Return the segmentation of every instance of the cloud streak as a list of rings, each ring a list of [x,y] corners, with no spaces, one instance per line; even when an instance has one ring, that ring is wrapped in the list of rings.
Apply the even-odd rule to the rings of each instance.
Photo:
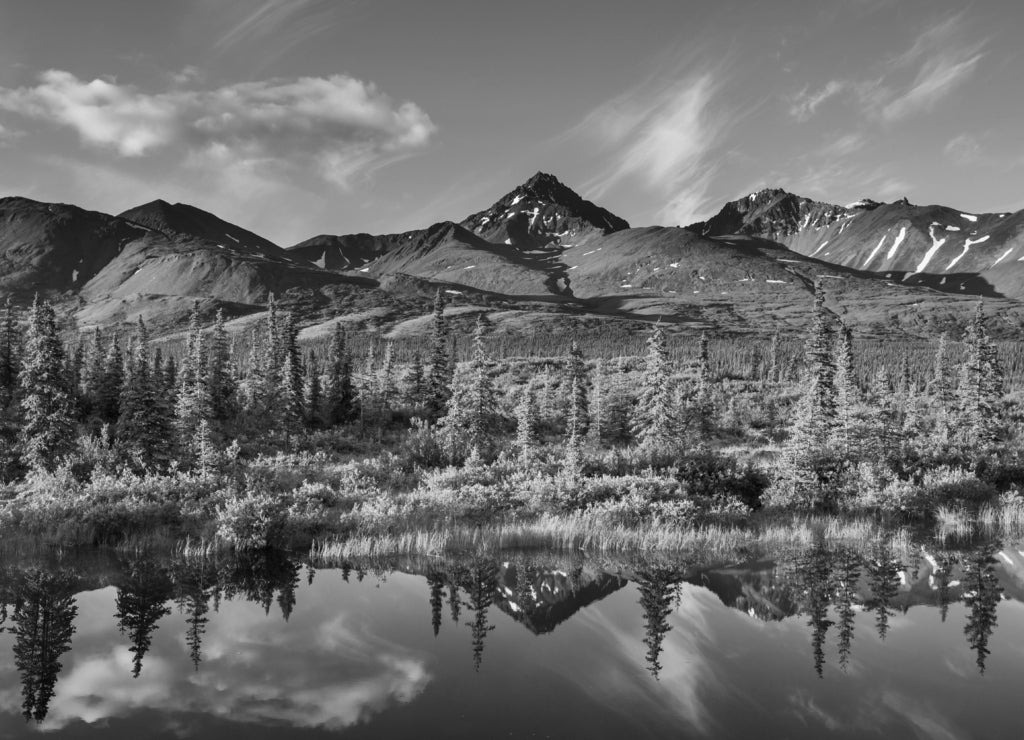
[[[966,13],[962,12],[925,27],[917,36],[909,49],[887,61],[881,75],[870,79],[831,79],[816,91],[806,87],[790,101],[789,115],[800,123],[810,120],[827,101],[846,97],[859,106],[867,117],[876,121],[892,123],[929,111],[972,76],[985,54],[988,39],[966,44],[960,37]],[[914,69],[912,78],[908,79],[906,72]]]
[[[343,75],[240,83],[210,90],[173,90],[152,95],[134,87],[98,79],[87,82],[68,72],[52,69],[42,74],[38,85],[14,89],[0,88],[0,109],[32,120],[53,122],[75,131],[85,145],[111,151],[124,158],[140,158],[165,150],[180,154],[185,162],[243,171],[260,170],[283,174],[314,170],[326,181],[347,188],[354,177],[411,155],[426,146],[437,129],[427,114],[412,102],[397,103],[370,83]]]
[[[677,223],[689,223],[706,205],[708,191],[717,168],[711,157],[735,117],[727,116],[719,105],[726,78],[720,70],[707,69],[647,82],[601,105],[564,136],[568,140],[578,140],[601,149],[608,165],[585,185],[588,195],[599,198],[611,189],[627,182],[638,184],[665,203],[657,214],[659,219]]]

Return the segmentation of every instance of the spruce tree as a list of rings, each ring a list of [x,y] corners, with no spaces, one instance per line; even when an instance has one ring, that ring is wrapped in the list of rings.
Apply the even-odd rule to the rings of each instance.
[[[971,451],[985,448],[995,440],[995,431],[999,421],[998,404],[1003,388],[1003,375],[996,348],[989,336],[985,323],[983,304],[979,302],[974,316],[966,331],[964,341],[966,354],[962,368],[958,396],[961,433],[967,450]]]
[[[195,453],[193,444],[196,431],[201,421],[205,420],[209,422],[212,417],[212,404],[208,386],[205,339],[200,324],[198,303],[191,316],[186,343],[185,352],[177,372],[178,392],[175,413],[175,424],[181,449]]]
[[[779,485],[784,499],[791,505],[811,508],[823,505],[821,485],[820,466],[829,450],[827,444],[836,427],[836,403],[834,345],[825,300],[824,290],[820,280],[815,284],[814,309],[811,329],[805,347],[804,392],[795,409],[790,437],[781,461]]]
[[[485,323],[478,317],[473,337],[473,352],[469,367],[469,385],[465,402],[465,411],[467,418],[468,443],[470,448],[482,453],[490,440],[490,424],[494,414],[495,401],[493,384],[489,374],[489,363],[484,342]],[[458,393],[457,389],[453,387],[451,395]]]
[[[583,469],[583,441],[584,437],[583,428],[582,410],[578,404],[571,404],[566,425],[566,437],[565,454],[562,469],[562,478],[565,485],[571,489],[577,488],[581,480]],[[570,398],[575,397],[578,392],[579,379],[575,377],[571,380],[570,393]]]
[[[673,440],[675,427],[672,410],[672,393],[666,339],[663,327],[660,322],[653,327],[647,342],[647,352],[638,401],[632,424],[634,436],[643,447],[654,449],[663,448]]]
[[[522,390],[520,400],[516,410],[516,446],[521,467],[525,470],[529,470],[534,463],[537,453],[537,421],[536,408],[532,390],[527,384]]]
[[[5,409],[13,403],[16,393],[20,359],[21,332],[19,324],[17,311],[9,297],[0,311],[0,410]]]
[[[857,392],[854,375],[853,363],[852,336],[849,328],[843,327],[839,333],[835,355],[835,365],[836,421],[833,433],[833,441],[840,454],[845,458],[849,454],[853,431],[853,408],[857,399]]]
[[[61,456],[69,451],[72,445],[75,431],[71,408],[71,399],[65,384],[66,378],[63,359],[64,350],[58,335],[54,310],[48,302],[41,302],[36,298],[29,312],[21,370],[19,376],[19,395],[23,418],[21,434],[21,446],[24,462],[34,469],[52,470],[58,463]]]
[[[140,316],[137,329],[138,334],[125,382],[120,405],[120,414],[117,425],[118,444],[121,449],[137,457],[144,465],[151,466],[169,462],[173,436],[168,406],[164,402],[164,396],[158,380],[154,378],[149,356],[148,332]]]
[[[566,359],[564,385],[568,394],[564,405],[566,418],[575,417],[578,435],[582,436],[586,431],[589,421],[589,402],[587,388],[587,371],[582,352],[577,341],[573,340],[571,344],[569,353]]]
[[[287,312],[282,318],[277,339],[280,347],[273,353],[281,358],[281,362],[278,377],[278,397],[276,420],[282,429],[291,435],[301,429],[303,414],[302,406],[303,388],[303,378],[301,357],[298,349],[297,332],[292,314]]]
[[[354,415],[354,394],[351,378],[350,361],[347,353],[344,330],[340,322],[336,324],[328,352],[328,367],[325,406],[326,423],[331,427],[350,421]]]
[[[116,332],[111,338],[104,357],[102,379],[97,390],[96,407],[96,413],[102,423],[115,424],[120,414],[119,404],[123,388],[124,374],[124,356],[121,349],[119,336]]]
[[[304,392],[303,406],[307,425],[314,427],[320,427],[322,420],[323,405],[320,366],[315,360],[307,363],[307,373]]]
[[[606,410],[605,394],[606,376],[605,368],[603,360],[597,360],[595,367],[591,391],[591,399],[589,411],[589,423],[588,434],[589,442],[597,449],[602,443],[604,433]]]
[[[231,348],[225,325],[223,310],[218,310],[213,328],[210,334],[207,356],[206,378],[210,396],[211,420],[223,427],[233,415],[235,392],[234,373],[231,360]]]
[[[430,369],[427,382],[427,395],[426,412],[429,419],[438,419],[444,412],[452,376],[450,362],[453,358],[449,355],[448,346],[449,337],[444,314],[445,300],[441,289],[437,289],[435,295],[431,333]]]

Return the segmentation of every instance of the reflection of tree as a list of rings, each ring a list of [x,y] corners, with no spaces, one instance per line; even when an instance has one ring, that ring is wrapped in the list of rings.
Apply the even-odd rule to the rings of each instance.
[[[993,556],[994,548],[980,550],[964,560],[964,568],[965,604],[970,610],[964,630],[969,645],[977,653],[977,663],[980,672],[984,674],[986,658],[989,654],[988,641],[997,623],[996,611],[1003,590],[998,581],[994,568],[996,561]]]
[[[443,591],[445,584],[445,580],[443,575],[437,571],[433,571],[427,575],[427,581],[429,588],[429,601],[431,609],[431,622],[434,636],[436,637],[439,633],[439,629],[442,621]]]
[[[834,623],[828,618],[831,593],[831,556],[820,539],[796,560],[796,574],[804,596],[804,607],[809,617],[808,626],[812,627],[812,648],[815,672],[821,677],[825,660],[824,647],[827,630]]]
[[[639,603],[642,607],[645,632],[643,643],[647,646],[646,661],[651,674],[657,679],[661,669],[660,658],[665,634],[671,629],[668,619],[678,598],[679,586],[682,576],[676,568],[655,567],[638,573],[636,583],[640,596]]]
[[[840,668],[845,670],[848,664],[853,636],[855,619],[854,600],[858,580],[860,576],[860,558],[848,548],[842,548],[836,553],[834,574],[836,606],[838,617],[838,651]]]
[[[131,645],[129,649],[133,654],[133,677],[138,677],[141,672],[143,659],[150,647],[157,622],[172,611],[165,605],[173,595],[172,582],[165,572],[148,561],[139,561],[130,564],[126,582],[118,590],[115,602],[119,630],[127,635]]]
[[[172,577],[175,588],[175,600],[179,608],[187,614],[185,639],[193,665],[196,671],[202,659],[201,647],[202,640],[208,621],[209,603],[212,595],[217,591],[218,575],[213,565],[206,558],[187,558],[174,564],[172,568]]]
[[[488,632],[494,629],[493,625],[488,624],[487,610],[493,604],[495,592],[498,584],[498,576],[499,568],[495,562],[488,560],[477,560],[470,570],[467,590],[468,598],[466,605],[474,614],[474,620],[467,624],[471,627],[474,667],[478,672],[481,664],[485,638]]]
[[[885,640],[889,628],[888,619],[894,614],[889,607],[898,592],[899,582],[899,574],[901,566],[889,547],[878,547],[867,563],[867,574],[870,588],[873,598],[873,607],[876,617],[876,626],[880,639]]]
[[[935,579],[941,620],[944,623],[946,619],[950,602],[950,586],[952,562],[948,556],[939,556],[936,561],[936,567],[933,574]]]
[[[26,720],[34,719],[40,723],[46,716],[62,666],[59,658],[71,648],[71,639],[75,631],[74,620],[77,614],[77,607],[74,596],[74,579],[64,571],[48,572],[33,570],[22,575],[17,586],[15,608],[12,616],[14,637],[14,661],[22,680],[23,712]]]

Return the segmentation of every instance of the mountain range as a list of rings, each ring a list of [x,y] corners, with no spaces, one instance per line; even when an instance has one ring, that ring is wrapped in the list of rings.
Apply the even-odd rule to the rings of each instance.
[[[16,197],[0,198],[0,294],[25,302],[37,293],[51,299],[82,328],[145,318],[158,334],[177,331],[197,301],[205,314],[222,307],[240,328],[261,312],[272,292],[297,314],[305,336],[314,336],[336,322],[397,337],[420,332],[434,292],[440,288],[451,300],[454,319],[468,321],[486,311],[497,333],[523,334],[583,327],[637,329],[659,319],[682,330],[754,333],[803,330],[810,310],[814,282],[825,281],[828,307],[858,334],[928,336],[962,327],[980,296],[994,309],[994,334],[1015,335],[1024,323],[1024,212],[975,214],[948,207],[862,201],[845,206],[820,202],[776,189],[762,190],[726,204],[712,219],[685,227],[631,227],[626,221],[582,197],[550,174],[538,173],[487,208],[464,218],[402,233],[320,235],[287,248],[190,205],[153,201],[114,215]]]

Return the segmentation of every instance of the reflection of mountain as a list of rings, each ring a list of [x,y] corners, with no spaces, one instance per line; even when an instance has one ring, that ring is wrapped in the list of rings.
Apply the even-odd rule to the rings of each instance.
[[[688,577],[686,581],[706,588],[716,594],[724,605],[735,608],[763,621],[774,621],[798,615],[803,611],[801,587],[793,563],[757,561],[704,570]],[[900,612],[919,606],[943,607],[963,600],[969,589],[965,586],[965,563],[961,557],[950,557],[923,551],[910,562],[899,562],[893,573],[895,581],[893,592],[885,597],[885,608]],[[1024,602],[1024,552],[1009,548],[994,551],[994,574],[1006,598]],[[869,569],[863,569],[853,584],[852,600],[857,610],[876,609],[878,597],[872,588]],[[870,558],[861,564],[871,565]]]
[[[608,573],[575,571],[571,574],[558,570],[537,570],[506,562],[499,570],[498,583],[498,594],[495,603],[501,610],[535,634],[551,633],[556,627],[569,619],[581,609],[606,597],[627,585],[626,579]]]

